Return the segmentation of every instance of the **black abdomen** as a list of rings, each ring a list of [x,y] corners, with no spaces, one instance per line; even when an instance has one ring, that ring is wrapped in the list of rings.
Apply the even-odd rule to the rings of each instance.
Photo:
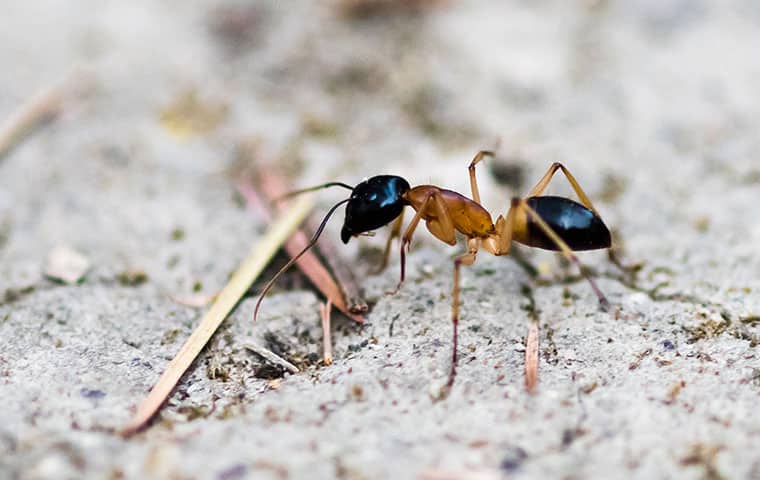
[[[607,248],[611,247],[611,237],[608,229],[601,219],[591,210],[579,203],[563,197],[552,196],[528,197],[527,203],[568,245],[573,250],[589,250]],[[559,250],[555,243],[548,237],[536,222],[528,216],[528,228],[529,246],[550,250]]]

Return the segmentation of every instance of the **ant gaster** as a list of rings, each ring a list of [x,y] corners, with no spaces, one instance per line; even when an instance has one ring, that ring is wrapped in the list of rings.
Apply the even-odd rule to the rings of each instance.
[[[401,277],[395,292],[401,287],[405,277],[405,255],[419,222],[423,220],[429,232],[438,239],[450,245],[456,245],[456,232],[465,236],[467,251],[454,260],[452,307],[453,344],[452,359],[447,388],[451,388],[456,374],[459,309],[459,275],[461,265],[472,265],[480,248],[496,256],[508,255],[513,241],[536,248],[559,251],[580,269],[598,298],[602,309],[606,310],[610,304],[580,263],[573,251],[611,248],[611,234],[588,197],[570,172],[561,163],[554,163],[525,198],[513,197],[506,216],[499,215],[494,223],[490,214],[481,204],[475,172],[475,166],[487,156],[494,156],[491,151],[479,151],[468,166],[472,199],[450,190],[431,185],[412,186],[400,176],[384,175],[372,177],[353,187],[338,181],[292,192],[288,196],[333,186],[339,186],[352,190],[350,197],[333,206],[327,214],[307,246],[272,278],[259,297],[254,314],[255,319],[262,300],[277,278],[303,254],[315,244],[327,221],[340,205],[347,203],[344,224],[341,231],[341,238],[344,244],[352,237],[366,233],[393,222],[391,233],[386,244],[383,265],[387,264],[392,240],[402,233],[404,207],[411,206],[416,213],[401,237]],[[563,197],[542,195],[557,170],[562,170],[581,203]]]

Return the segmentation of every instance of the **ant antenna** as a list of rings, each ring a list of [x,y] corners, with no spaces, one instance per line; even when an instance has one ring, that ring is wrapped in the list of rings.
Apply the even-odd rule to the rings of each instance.
[[[331,187],[335,186],[339,186],[351,190],[355,188],[341,182],[329,182],[327,183],[307,188],[291,191],[284,194],[276,198],[274,201],[276,203],[300,194]]]
[[[341,205],[349,201],[350,197],[339,202],[332,207],[325,216],[311,239],[305,248],[280,269],[268,283],[267,283],[259,297],[254,310],[253,319],[254,323],[255,323],[260,306],[265,296],[274,284],[277,279],[304,254],[315,245],[327,222],[336,209]],[[320,186],[304,190],[307,191],[317,189],[325,186]],[[343,184],[337,183],[337,185],[344,186]],[[329,183],[325,185],[331,186]]]

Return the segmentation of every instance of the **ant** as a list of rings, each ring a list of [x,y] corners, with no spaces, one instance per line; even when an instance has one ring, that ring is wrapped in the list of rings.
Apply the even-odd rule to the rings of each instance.
[[[406,253],[421,219],[434,237],[452,246],[457,244],[457,231],[466,238],[467,251],[454,260],[452,303],[453,346],[447,389],[452,387],[456,376],[459,310],[459,279],[461,265],[473,265],[480,248],[496,256],[508,255],[513,241],[532,247],[560,252],[572,263],[576,265],[588,281],[599,300],[600,308],[606,311],[609,307],[609,302],[575,255],[575,251],[611,248],[611,235],[594,206],[577,181],[565,166],[554,162],[525,198],[513,197],[506,217],[499,215],[494,223],[490,214],[481,204],[475,171],[477,166],[485,157],[494,155],[492,151],[481,150],[477,153],[468,167],[472,198],[468,198],[460,193],[432,185],[412,186],[401,176],[386,175],[374,176],[353,187],[340,182],[332,182],[291,192],[286,197],[329,187],[338,186],[351,190],[350,197],[339,202],[330,209],[307,246],[272,278],[259,296],[254,312],[254,322],[264,297],[279,276],[316,243],[330,217],[340,205],[347,203],[344,222],[341,232],[341,239],[346,245],[351,237],[362,235],[394,222],[385,247],[383,266],[387,264],[393,239],[401,235],[404,207],[411,206],[416,213],[401,237],[400,261],[401,267],[400,280],[392,295],[400,289],[405,277]],[[562,171],[581,202],[563,197],[542,195],[557,171]]]

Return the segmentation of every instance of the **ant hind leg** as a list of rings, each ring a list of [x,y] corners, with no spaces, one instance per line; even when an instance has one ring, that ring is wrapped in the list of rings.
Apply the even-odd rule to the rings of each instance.
[[[583,205],[591,210],[598,215],[598,213],[591,201],[575,178],[564,165],[558,162],[554,162],[549,168],[545,174],[533,188],[526,197],[540,196],[547,187],[557,170],[561,170]]]
[[[551,227],[530,207],[525,199],[516,197],[512,200],[506,219],[500,216],[497,220],[496,226],[497,236],[486,239],[483,244],[486,250],[495,255],[505,255],[509,253],[512,240],[516,233],[521,233],[525,226],[525,221],[516,222],[517,218],[525,219],[529,215],[543,232],[549,237],[559,250],[568,260],[579,268],[580,272],[588,281],[599,300],[601,309],[605,311],[609,309],[609,302],[593,280],[588,274],[587,270],[581,263],[573,251]],[[521,232],[514,232],[517,227]]]
[[[604,312],[609,310],[610,304],[606,297],[597,286],[593,279],[573,251],[559,235],[530,207],[525,199],[517,199],[517,209],[523,209],[531,218],[552,241],[566,258],[569,261],[577,266],[581,274],[586,278],[599,300],[600,307]]]

